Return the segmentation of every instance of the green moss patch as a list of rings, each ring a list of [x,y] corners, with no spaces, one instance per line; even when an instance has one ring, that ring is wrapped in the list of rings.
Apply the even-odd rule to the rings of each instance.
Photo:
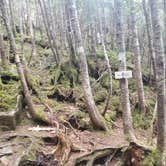
[[[0,83],[0,111],[3,112],[11,111],[14,107],[15,108],[17,100],[17,96],[19,92],[20,88],[20,84],[17,82],[12,81],[7,84]]]

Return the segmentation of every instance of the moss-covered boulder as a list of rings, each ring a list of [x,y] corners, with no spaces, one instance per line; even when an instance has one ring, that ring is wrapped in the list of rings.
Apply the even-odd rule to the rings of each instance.
[[[17,102],[15,106],[11,111],[5,112],[0,112],[0,129],[3,130],[13,130],[15,129],[17,124],[21,121],[21,116],[23,108],[22,101],[23,99],[21,95],[17,97]]]

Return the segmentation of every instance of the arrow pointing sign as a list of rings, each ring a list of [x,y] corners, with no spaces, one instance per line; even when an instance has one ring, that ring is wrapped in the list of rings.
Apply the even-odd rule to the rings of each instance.
[[[121,71],[115,72],[115,79],[119,79],[128,78],[126,79],[132,78],[132,71],[128,70],[130,71]]]

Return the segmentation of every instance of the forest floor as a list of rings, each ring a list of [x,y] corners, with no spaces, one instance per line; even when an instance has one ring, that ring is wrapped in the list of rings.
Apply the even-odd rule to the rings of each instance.
[[[19,164],[21,160],[25,161],[19,165],[22,166],[34,166],[38,165],[45,166],[57,166],[56,162],[57,161],[53,162],[55,158],[54,153],[57,145],[57,141],[56,136],[57,132],[56,128],[51,128],[41,125],[39,126],[29,120],[24,119],[22,123],[13,131],[8,131],[0,132],[0,160],[1,166],[14,166]],[[80,130],[68,127],[65,130],[65,137],[70,140],[73,145],[79,149],[70,152],[66,159],[68,159],[61,165],[71,166],[75,163],[77,159],[88,154],[97,150],[103,149],[112,148],[114,152],[121,147],[128,147],[128,143],[125,139],[123,132],[123,127],[122,120],[118,119],[114,124],[111,133],[107,134],[100,131]],[[139,130],[135,130],[135,134],[137,138],[143,142],[147,142],[149,136],[147,131]],[[107,165],[112,166],[118,165],[121,159],[117,157],[113,157]],[[102,155],[101,158],[96,165],[106,166]],[[67,146],[63,153],[67,153]],[[62,153],[59,159],[62,160]],[[34,150],[38,152],[34,154]],[[68,108],[72,108],[70,105]]]
[[[85,105],[80,85],[79,78],[75,89],[70,87],[70,81],[72,74],[76,72],[70,69],[66,62],[59,68],[55,68],[54,61],[52,57],[49,58],[47,54],[43,56],[44,52],[49,53],[48,50],[40,49],[38,52],[39,56],[33,59],[30,66],[33,79],[37,82],[37,86],[35,86],[39,91],[42,99],[53,111],[52,117],[58,124],[58,126],[45,126],[44,124],[33,122],[25,106],[20,124],[12,131],[0,131],[0,166],[60,166],[117,166],[121,163],[123,152],[129,147],[129,143],[125,139],[123,132],[123,125],[121,115],[121,111],[119,117],[119,86],[118,81],[114,80],[113,87],[114,91],[113,102],[114,107],[109,107],[113,110],[108,110],[106,119],[111,129],[109,133],[107,133],[93,129],[86,111]],[[143,144],[149,144],[151,136],[150,133],[150,129],[140,129],[140,127],[135,127],[135,134],[137,139]],[[94,95],[94,97],[99,96],[97,100],[99,104],[98,107],[102,106],[100,110],[103,110],[103,105],[105,105],[105,98],[107,95],[107,89],[102,87],[101,85],[97,85],[98,89],[93,91],[99,93]],[[33,101],[37,110],[45,109],[38,97],[34,95],[32,89]],[[148,97],[147,101],[152,105],[152,110],[154,107],[154,97],[153,92],[149,90],[148,86],[146,93],[152,93]],[[149,120],[147,119],[141,119],[136,113],[135,118],[144,128],[144,122]],[[131,89],[134,93],[130,96],[134,102],[130,104],[135,107],[135,90]],[[76,97],[76,102],[81,103],[78,107],[72,100],[74,97]],[[132,163],[126,163],[125,166],[140,166]],[[30,44],[26,44],[26,49],[30,48]],[[130,84],[132,87],[133,83],[131,80]],[[56,76],[58,72],[61,75]],[[104,90],[102,92],[100,95],[100,90]],[[17,80],[14,85],[18,84]],[[101,64],[104,64],[101,59]],[[76,96],[73,95],[76,91]],[[91,65],[91,71],[93,68]]]

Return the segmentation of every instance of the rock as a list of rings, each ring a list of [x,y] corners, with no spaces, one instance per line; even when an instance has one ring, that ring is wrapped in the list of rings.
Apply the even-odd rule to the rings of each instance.
[[[17,102],[16,109],[9,112],[0,112],[0,128],[3,130],[13,130],[15,129],[17,124],[20,120],[20,118],[22,111],[22,97],[20,94],[17,98]]]

